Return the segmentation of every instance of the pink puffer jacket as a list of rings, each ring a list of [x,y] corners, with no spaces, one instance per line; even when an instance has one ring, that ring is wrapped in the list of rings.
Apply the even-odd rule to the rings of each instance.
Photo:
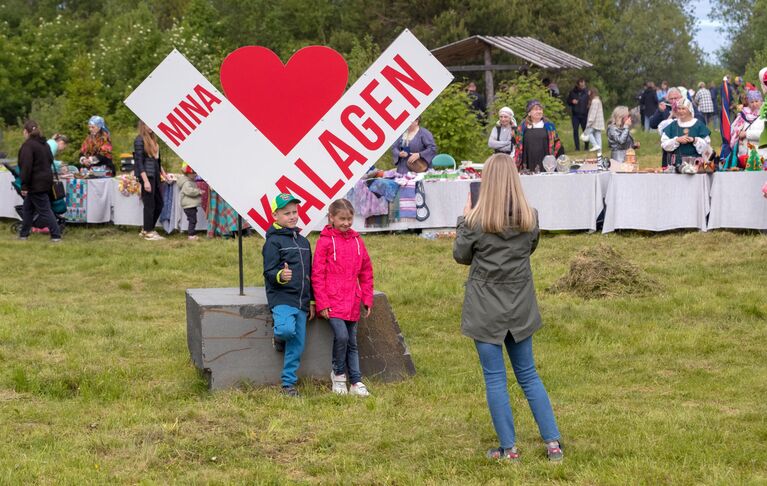
[[[329,308],[331,317],[352,321],[358,321],[360,317],[360,305],[363,304],[370,308],[373,304],[373,273],[372,264],[364,243],[357,232],[351,229],[346,232],[342,232],[328,225],[322,231],[315,248],[312,271],[312,287],[318,313]]]

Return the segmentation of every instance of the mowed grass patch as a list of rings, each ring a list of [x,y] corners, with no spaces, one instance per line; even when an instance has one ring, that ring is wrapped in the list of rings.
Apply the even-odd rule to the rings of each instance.
[[[197,483],[554,484],[758,484],[767,481],[767,469],[757,446],[767,440],[765,419],[767,310],[763,289],[767,238],[759,234],[681,232],[658,235],[644,233],[544,235],[531,261],[545,327],[534,337],[538,368],[550,394],[566,447],[565,463],[549,466],[523,393],[510,376],[510,389],[522,457],[520,464],[504,465],[485,461],[484,450],[497,445],[485,402],[481,372],[472,342],[459,334],[463,284],[468,268],[453,263],[450,240],[427,241],[414,235],[364,236],[374,262],[376,287],[388,295],[419,372],[413,379],[395,384],[369,383],[373,396],[366,400],[332,396],[325,384],[301,383],[302,399],[290,401],[272,388],[244,388],[210,394],[190,362],[186,341],[184,290],[197,287],[237,286],[237,243],[230,240],[205,240],[195,243],[178,236],[159,242],[141,241],[134,229],[71,226],[60,246],[35,235],[27,242],[16,241],[5,223],[0,224],[2,277],[0,285],[0,431],[5,440],[0,452],[0,483],[14,484]],[[606,243],[661,285],[645,296],[587,299],[547,290],[568,271],[571,260],[581,251]],[[245,239],[246,286],[261,285],[261,238]]]

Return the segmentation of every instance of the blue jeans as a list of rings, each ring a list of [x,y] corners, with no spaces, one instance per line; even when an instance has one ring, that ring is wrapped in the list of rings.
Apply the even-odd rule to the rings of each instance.
[[[602,143],[601,138],[601,130],[596,130],[592,128],[587,128],[589,140],[590,145],[591,143],[591,148],[599,147],[599,152],[601,152]]]
[[[297,308],[286,305],[278,305],[272,308],[272,312],[274,323],[274,336],[281,340],[285,341],[285,346],[283,368],[281,378],[282,382],[282,386],[294,386],[298,381],[296,373],[300,365],[300,359],[304,349],[305,342],[307,313]]]
[[[504,342],[517,380],[525,395],[539,429],[540,434],[545,442],[559,440],[560,435],[548,395],[536,371],[532,349],[532,336],[518,343],[514,342],[512,337],[509,333]],[[508,394],[505,362],[503,356],[503,346],[481,342],[474,340],[482,367],[486,388],[486,395],[489,409],[494,427],[500,441],[500,446],[505,449],[514,447],[516,441],[513,417]]]
[[[334,374],[339,375],[344,374],[348,370],[350,384],[355,384],[361,381],[361,375],[359,361],[359,355],[357,343],[357,323],[353,321],[347,321],[336,318],[330,318],[329,321],[334,333],[333,354],[332,366]]]

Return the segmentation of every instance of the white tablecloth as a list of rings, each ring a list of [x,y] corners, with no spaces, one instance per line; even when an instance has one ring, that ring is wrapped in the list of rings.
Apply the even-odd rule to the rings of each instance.
[[[140,195],[133,195],[125,196],[119,192],[119,179],[113,179],[112,187],[113,221],[115,225],[134,226],[143,226],[143,206]]]
[[[538,210],[540,228],[544,230],[583,230],[596,231],[596,219],[604,207],[604,193],[609,185],[610,173],[592,174],[553,174],[529,176],[521,176],[522,186],[530,204]]]
[[[112,222],[117,225],[134,226],[141,226],[143,222],[143,205],[139,195],[124,196],[119,191],[119,181],[117,178],[85,179],[86,187],[86,222],[91,223],[101,223]],[[24,203],[12,187],[13,176],[8,172],[4,171],[0,173],[0,217],[7,218],[20,219],[13,206]],[[188,226],[185,215],[180,205],[179,191],[174,184],[173,200],[174,204],[170,223],[162,226],[168,231],[178,230],[185,231]],[[204,210],[200,208],[198,213],[197,230],[202,231],[207,230],[207,220]]]
[[[556,174],[521,176],[523,188],[530,204],[538,210],[541,230],[595,230],[597,217],[603,208],[603,197],[610,178],[609,172],[600,174]],[[361,232],[386,231],[420,228],[442,228],[455,227],[457,218],[461,215],[468,196],[471,180],[457,180],[455,181],[427,181],[423,183],[426,203],[430,212],[429,218],[424,221],[408,220],[393,222],[383,228],[365,228],[364,219],[359,216],[355,216],[354,228]]]
[[[719,172],[714,174],[711,189],[711,204],[708,229],[728,228],[767,229],[767,200],[763,196],[761,189],[767,180],[767,171],[747,172]]]
[[[106,223],[112,221],[112,206],[113,184],[114,179],[110,178],[105,178],[101,179],[86,179],[86,223]]]
[[[20,219],[13,206],[20,205],[24,202],[15,190],[12,185],[14,179],[10,172],[2,171],[0,174],[0,217],[7,218]]]
[[[136,226],[143,226],[143,204],[139,195],[137,194],[126,196],[119,192],[119,179],[113,179],[112,189],[113,221],[115,225]],[[188,223],[184,212],[180,205],[180,197],[178,186],[173,184],[173,206],[170,224],[165,224],[159,221],[157,226],[162,226],[165,231],[170,233],[174,230],[186,231],[188,227]],[[206,213],[202,208],[198,208],[197,221],[196,229],[199,231],[206,231],[208,227]]]
[[[606,202],[607,207],[603,233],[608,233],[618,229],[631,229],[661,231],[683,228],[696,228],[706,231],[706,217],[709,212],[711,177],[705,174],[695,175],[669,174],[621,174],[617,173],[612,175],[607,191]]]

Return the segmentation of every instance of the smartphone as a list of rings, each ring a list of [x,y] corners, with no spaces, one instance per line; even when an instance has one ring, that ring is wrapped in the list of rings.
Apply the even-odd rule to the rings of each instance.
[[[470,183],[471,205],[473,207],[475,207],[479,198],[480,188],[481,181],[475,181]]]

